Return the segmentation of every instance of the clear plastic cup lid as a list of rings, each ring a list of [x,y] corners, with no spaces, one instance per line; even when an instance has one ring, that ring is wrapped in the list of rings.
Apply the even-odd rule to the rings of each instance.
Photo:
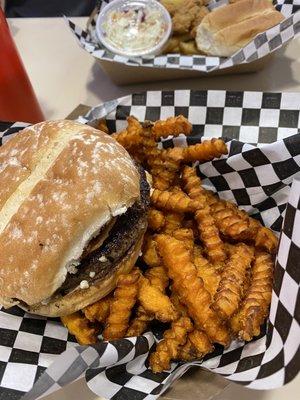
[[[161,51],[171,35],[172,25],[171,17],[165,7],[156,0],[114,0],[104,7],[98,17],[96,24],[96,29],[97,35],[101,43],[109,50],[117,54],[131,57],[155,55]]]

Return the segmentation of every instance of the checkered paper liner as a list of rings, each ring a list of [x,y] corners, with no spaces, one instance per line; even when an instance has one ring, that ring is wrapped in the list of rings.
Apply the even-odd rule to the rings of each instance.
[[[125,64],[131,66],[137,66],[161,68],[167,68],[191,70],[196,70],[208,73],[217,70],[231,67],[240,64],[249,63],[261,58],[273,52],[281,47],[299,34],[300,30],[300,0],[279,0],[275,1],[277,10],[282,12],[285,18],[281,23],[258,35],[249,43],[243,48],[230,57],[226,58],[222,57],[196,55],[190,56],[175,54],[169,54],[149,57],[137,57],[133,58],[116,55],[105,48],[99,41],[96,34],[95,26],[99,10],[112,0],[100,0],[88,23],[87,29],[84,30],[68,19],[65,19],[71,31],[78,41],[81,47],[96,58]],[[225,4],[227,0],[212,0],[208,7],[212,9]]]
[[[0,399],[19,399],[26,392],[23,400],[33,400],[53,392],[84,375],[90,390],[107,399],[122,400],[129,398],[138,399],[155,399],[161,394],[190,367],[199,365],[230,380],[255,389],[268,389],[281,386],[290,381],[297,375],[300,365],[300,311],[299,294],[300,270],[300,180],[300,137],[298,130],[300,126],[300,94],[287,93],[234,92],[216,91],[188,91],[148,92],[125,97],[94,108],[85,117],[79,117],[80,121],[93,125],[108,112],[107,119],[108,125],[112,131],[122,129],[126,124],[126,116],[133,114],[141,120],[164,118],[182,113],[193,122],[194,133],[191,137],[167,138],[161,145],[165,147],[182,146],[200,141],[202,137],[217,136],[221,133],[228,138],[229,155],[200,166],[205,185],[217,190],[221,197],[234,201],[281,235],[276,265],[271,308],[269,320],[260,337],[247,344],[236,341],[226,350],[219,347],[202,361],[182,364],[173,363],[170,371],[155,375],[147,367],[147,356],[157,339],[157,332],[149,332],[139,337],[99,343],[93,346],[79,346],[57,319],[53,319],[30,315],[16,307],[9,310],[0,309]],[[13,123],[0,125],[2,144],[26,124]]]

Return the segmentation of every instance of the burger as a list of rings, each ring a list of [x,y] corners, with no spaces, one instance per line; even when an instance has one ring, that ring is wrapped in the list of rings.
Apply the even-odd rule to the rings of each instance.
[[[143,169],[135,163],[125,149],[107,134],[86,125],[71,121],[64,120],[43,122],[26,128],[4,144],[0,149],[0,302],[5,308],[17,305],[29,312],[52,317],[68,315],[97,301],[113,290],[119,275],[130,272],[139,256],[143,238],[147,225],[147,210],[149,203],[149,189]]]

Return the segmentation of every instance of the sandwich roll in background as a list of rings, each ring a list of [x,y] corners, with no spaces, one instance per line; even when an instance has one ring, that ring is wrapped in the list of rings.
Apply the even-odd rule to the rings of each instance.
[[[278,24],[284,20],[284,16],[274,8],[273,4],[268,0],[241,0],[228,5],[220,7],[208,14],[204,17],[197,29],[196,38],[196,43],[199,50],[209,55],[218,56],[229,57],[248,43],[258,34]]]
[[[119,274],[130,272],[140,252],[143,235],[147,226],[147,210],[149,199],[149,188],[143,170],[137,166],[125,149],[106,133],[73,121],[48,121],[26,128],[0,147],[0,303],[6,308],[17,305],[33,313],[49,316],[60,316],[72,313],[100,299],[114,289]]]

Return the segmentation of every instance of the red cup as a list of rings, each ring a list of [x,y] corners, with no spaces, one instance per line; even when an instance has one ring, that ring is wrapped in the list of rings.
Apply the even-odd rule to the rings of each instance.
[[[39,105],[31,84],[9,30],[8,25],[1,7],[0,8],[0,120],[5,121],[21,121],[33,123],[39,122],[45,120],[44,116]]]

